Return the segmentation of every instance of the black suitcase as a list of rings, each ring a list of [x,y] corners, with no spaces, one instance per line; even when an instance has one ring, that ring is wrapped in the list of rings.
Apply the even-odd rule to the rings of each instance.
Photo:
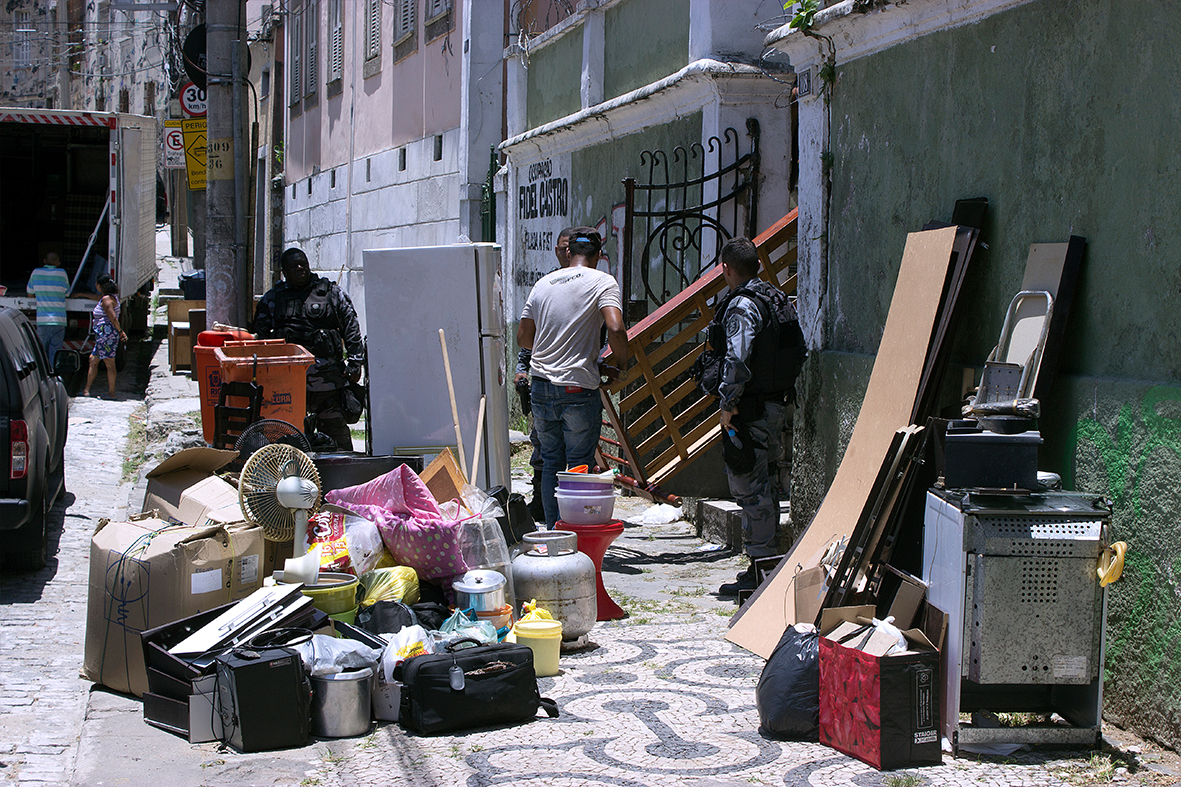
[[[411,657],[400,665],[402,689],[399,721],[406,729],[422,734],[433,734],[457,730],[521,722],[534,718],[539,707],[543,707],[550,717],[558,716],[557,703],[539,696],[531,648],[522,645],[502,643],[451,650],[455,645],[476,640],[465,639],[449,644],[445,652]]]

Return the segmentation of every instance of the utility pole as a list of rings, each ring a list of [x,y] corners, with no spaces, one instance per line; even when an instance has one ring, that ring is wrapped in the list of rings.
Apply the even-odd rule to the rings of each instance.
[[[243,327],[250,317],[244,305],[252,293],[252,286],[245,278],[245,173],[239,163],[245,153],[241,125],[245,119],[241,94],[245,72],[245,57],[238,55],[245,46],[244,0],[216,0],[206,4],[208,134],[206,252],[207,321]]]

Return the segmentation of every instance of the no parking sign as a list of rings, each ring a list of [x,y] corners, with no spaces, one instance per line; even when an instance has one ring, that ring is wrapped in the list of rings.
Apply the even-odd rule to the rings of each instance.
[[[181,169],[185,168],[184,144],[182,126],[182,120],[165,120],[164,143],[164,151],[165,167],[169,169]]]

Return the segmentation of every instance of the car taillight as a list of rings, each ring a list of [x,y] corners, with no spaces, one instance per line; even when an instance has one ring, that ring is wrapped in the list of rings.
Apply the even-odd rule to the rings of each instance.
[[[9,425],[11,462],[10,467],[10,479],[17,479],[24,478],[27,473],[27,468],[29,448],[28,439],[28,430],[26,422],[22,420],[12,420]]]

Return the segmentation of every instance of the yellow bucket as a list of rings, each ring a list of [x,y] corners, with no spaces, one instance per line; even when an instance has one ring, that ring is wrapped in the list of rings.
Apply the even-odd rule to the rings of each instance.
[[[355,625],[356,619],[357,608],[355,605],[354,607],[344,612],[335,614],[329,614],[328,617],[332,620],[339,621],[351,625]]]
[[[335,615],[354,610],[357,606],[356,596],[359,583],[358,578],[350,574],[331,572],[321,572],[315,585],[304,585],[302,592],[313,599],[313,604],[315,608],[329,615]]]
[[[560,621],[550,620],[534,620],[530,621],[519,621],[514,628],[517,643],[528,646],[534,653],[535,672],[538,677],[558,675],[560,647],[562,639],[562,625]]]

